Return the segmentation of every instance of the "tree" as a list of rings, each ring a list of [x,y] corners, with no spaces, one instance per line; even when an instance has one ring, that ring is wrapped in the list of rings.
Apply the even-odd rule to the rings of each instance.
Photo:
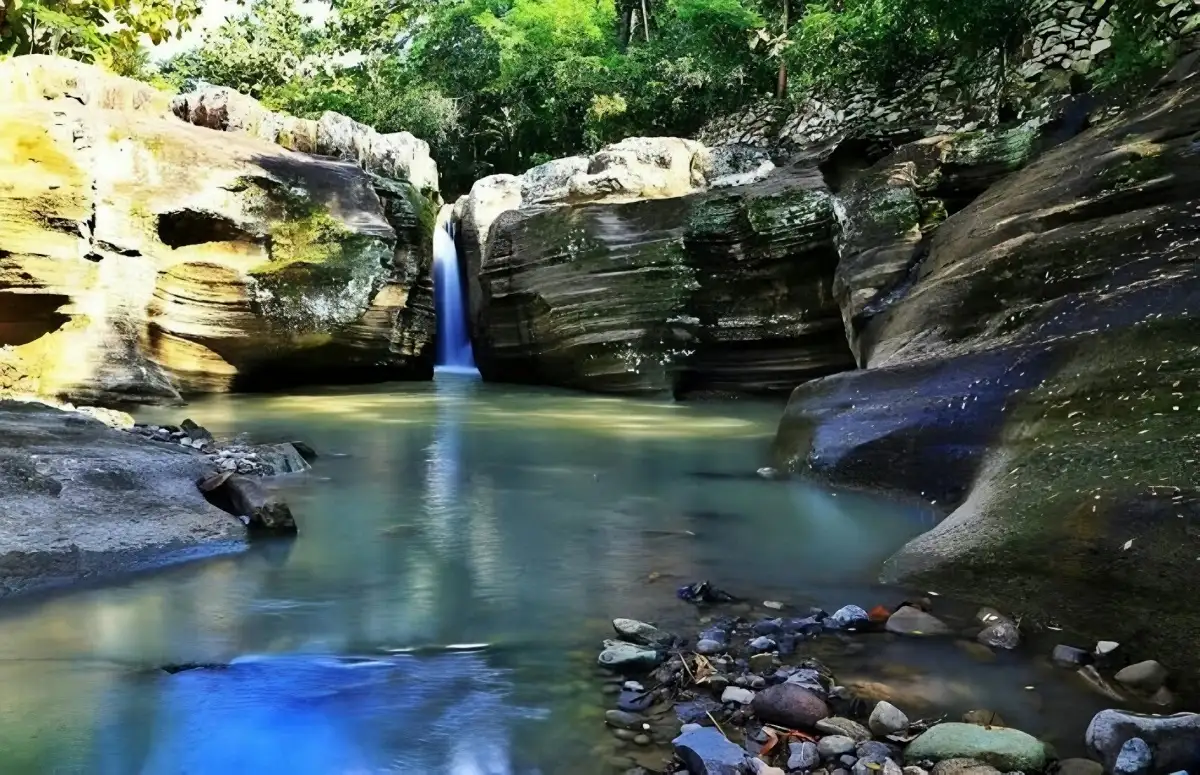
[[[0,55],[53,54],[103,64],[119,70],[144,66],[146,60],[138,54],[143,35],[156,45],[186,31],[199,10],[199,0],[143,0],[133,3],[122,0],[2,0],[3,6],[0,10]]]

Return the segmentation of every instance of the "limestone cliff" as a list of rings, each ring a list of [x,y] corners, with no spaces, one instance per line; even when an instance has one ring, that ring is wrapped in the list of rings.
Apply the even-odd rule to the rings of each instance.
[[[183,122],[171,115],[169,98],[149,87],[67,60],[33,56],[0,62],[0,262],[0,388],[87,401],[177,399],[181,392],[224,390],[316,380],[427,376],[431,371],[432,325],[429,240],[433,203],[410,182],[374,176],[353,163],[298,153],[249,135],[222,133]]]
[[[1200,245],[1195,194],[1200,165],[1193,143],[1200,129],[1200,88],[1189,80],[1043,154],[1021,170],[1001,180],[933,231],[899,283],[894,283],[896,253],[885,249],[902,230],[880,231],[883,249],[852,254],[855,264],[838,268],[850,319],[860,319],[858,349],[867,369],[807,383],[793,393],[775,444],[781,465],[841,483],[903,491],[954,510],[942,524],[901,551],[887,566],[890,578],[1005,606],[1029,616],[1050,615],[1087,634],[1129,642],[1192,676],[1200,663],[1191,645],[1200,629],[1200,617],[1180,589],[1187,585],[1200,552],[1194,460],[1200,455],[1200,409],[1193,394],[1200,368]],[[904,148],[859,180],[863,191],[895,202],[911,224],[921,187],[912,175],[883,175],[912,163],[929,168],[927,148]],[[888,296],[861,319],[861,299],[877,300],[872,273],[893,279]]]

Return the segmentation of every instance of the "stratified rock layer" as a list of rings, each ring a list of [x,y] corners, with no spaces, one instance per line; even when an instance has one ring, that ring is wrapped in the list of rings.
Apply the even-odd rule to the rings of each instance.
[[[373,176],[350,163],[296,153],[248,135],[218,132],[179,121],[168,113],[166,97],[150,88],[78,63],[46,57],[19,57],[0,63],[0,101],[19,106],[0,115],[0,389],[87,401],[148,401],[177,399],[181,393],[319,381],[427,376],[432,366],[431,254],[432,203],[412,183]]]
[[[1200,250],[1197,187],[1200,165],[1192,140],[1200,130],[1200,88],[1190,85],[1162,94],[1143,107],[1067,142],[996,185],[936,229],[909,282],[871,319],[869,369],[804,384],[793,395],[776,439],[781,464],[842,483],[896,489],[957,509],[935,529],[912,542],[888,562],[887,577],[1032,614],[1051,614],[1083,633],[1137,644],[1177,674],[1196,675],[1200,616],[1181,589],[1190,582],[1200,547],[1191,525],[1200,515],[1194,461],[1200,458],[1200,408],[1194,396],[1200,367]]]
[[[852,366],[830,285],[836,260],[833,200],[818,175],[782,174],[761,184],[666,199],[504,212],[494,224],[479,278],[481,297],[475,354],[484,378],[626,393],[765,392],[787,390],[801,381]]]

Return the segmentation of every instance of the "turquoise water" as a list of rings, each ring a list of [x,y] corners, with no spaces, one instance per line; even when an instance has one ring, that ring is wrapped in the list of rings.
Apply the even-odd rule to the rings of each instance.
[[[258,442],[304,439],[322,455],[311,472],[281,480],[301,530],[297,540],[259,543],[249,551],[0,608],[0,748],[4,773],[256,773],[600,773],[662,761],[662,747],[638,748],[611,738],[600,721],[611,702],[593,662],[614,615],[654,619],[693,637],[701,614],[674,598],[677,585],[706,578],[753,603],[770,599],[796,606],[895,603],[906,593],[873,583],[882,560],[936,518],[929,511],[794,482],[758,478],[781,406],[755,403],[671,404],[482,385],[475,380],[439,378],[438,382],[306,395],[221,397],[146,417],[167,422],[189,416],[219,434],[247,433]],[[955,645],[880,641],[864,659],[830,638],[822,647],[842,678],[894,692],[915,711],[960,712],[985,703],[1035,734],[1084,723],[1092,707],[1068,686],[1025,690],[1057,679],[1043,666],[1006,658],[980,664]],[[231,665],[167,675],[156,667],[189,662]]]

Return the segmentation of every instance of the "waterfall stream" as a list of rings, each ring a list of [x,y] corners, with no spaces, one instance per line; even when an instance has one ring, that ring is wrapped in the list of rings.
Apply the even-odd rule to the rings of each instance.
[[[465,297],[451,223],[444,223],[435,228],[433,248],[434,256],[434,279],[436,330],[436,353],[435,368],[439,371],[467,373],[477,373],[467,329],[467,315],[464,302]]]

